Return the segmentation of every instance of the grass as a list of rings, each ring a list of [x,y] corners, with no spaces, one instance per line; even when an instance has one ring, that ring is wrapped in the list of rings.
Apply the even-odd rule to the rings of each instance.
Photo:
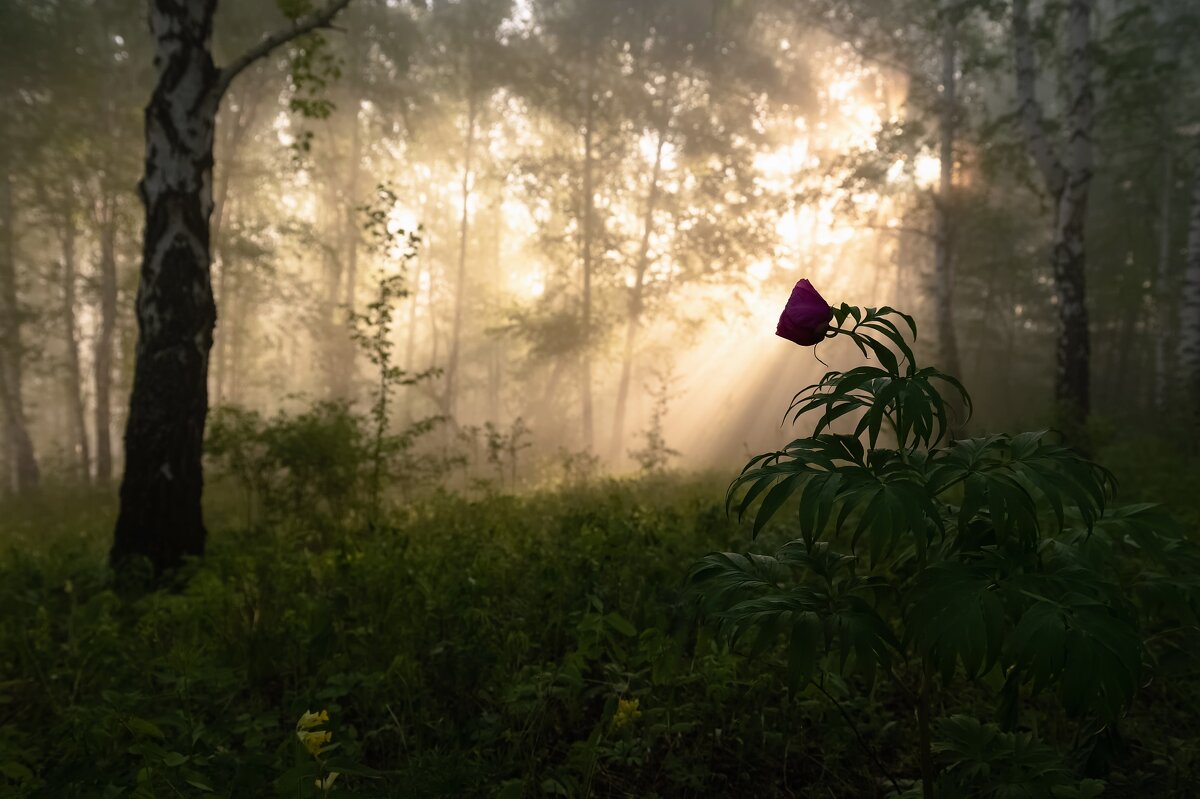
[[[110,496],[53,489],[5,509],[0,580],[0,794],[17,797],[344,796],[463,797],[858,797],[882,795],[885,784],[865,752],[869,750],[904,784],[916,777],[911,728],[883,689],[863,695],[835,684],[793,692],[783,679],[783,654],[769,650],[754,658],[732,654],[696,623],[683,586],[692,562],[712,549],[751,549],[748,534],[724,516],[722,478],[657,477],[530,493],[468,497],[436,493],[406,506],[377,530],[343,529],[286,516],[250,529],[241,525],[236,495],[212,493],[210,553],[167,590],[145,593],[120,591],[103,565],[113,505]],[[1186,796],[1197,775],[1195,666],[1186,665],[1168,682],[1145,686],[1110,760],[1108,796]],[[1112,448],[1121,475],[1137,467],[1122,499],[1130,502],[1157,492],[1194,520],[1200,505],[1190,477],[1158,451]],[[304,712],[325,709],[334,747],[314,758],[297,740],[296,724]],[[1068,743],[1080,731],[1040,698],[1041,735]],[[987,686],[966,687],[958,699],[990,713]],[[333,770],[341,773],[331,789],[316,783]]]

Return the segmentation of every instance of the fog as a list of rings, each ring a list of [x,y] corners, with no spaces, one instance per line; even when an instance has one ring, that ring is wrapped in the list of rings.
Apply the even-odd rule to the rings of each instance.
[[[952,305],[960,373],[978,403],[972,431],[1052,422],[1056,317],[1050,254],[1054,219],[1013,118],[1017,103],[1006,31],[985,17],[963,23],[953,96],[946,98],[944,42],[923,18],[864,17],[853,5],[809,3],[471,1],[414,3],[352,2],[333,28],[293,42],[247,68],[225,93],[217,119],[211,217],[212,280],[218,315],[207,375],[210,406],[296,414],[322,400],[343,401],[365,414],[380,378],[369,351],[354,341],[352,315],[368,313],[382,279],[400,277],[385,316],[392,365],[404,370],[386,413],[396,431],[427,420],[410,447],[439,460],[449,481],[492,474],[480,453],[489,433],[521,440],[521,479],[535,481],[575,463],[622,473],[638,470],[650,436],[670,466],[729,471],[746,455],[788,440],[781,413],[791,395],[826,369],[856,363],[857,352],[829,343],[809,353],[773,334],[792,284],[807,277],[832,304],[892,305],[917,316],[919,356],[944,366],[937,328],[936,208],[954,206]],[[20,368],[19,394],[6,405],[4,485],[13,485],[23,424],[44,476],[107,481],[118,475],[137,336],[135,308],[144,221],[136,189],[143,167],[142,113],[153,87],[153,47],[142,2],[6,3],[3,96],[6,372]],[[1186,248],[1189,110],[1177,110],[1166,128],[1121,122],[1118,103],[1151,102],[1105,83],[1098,88],[1097,157],[1089,222],[1093,411],[1103,425],[1153,428],[1178,365],[1173,336]],[[273,2],[222,3],[212,44],[218,65],[287,22]],[[1064,113],[1061,60],[1051,54],[1040,67],[1041,103],[1050,119]],[[939,113],[954,106],[951,184],[940,186]],[[1197,81],[1186,52],[1174,83],[1181,98]],[[1099,27],[1109,33],[1117,11],[1102,2]]]

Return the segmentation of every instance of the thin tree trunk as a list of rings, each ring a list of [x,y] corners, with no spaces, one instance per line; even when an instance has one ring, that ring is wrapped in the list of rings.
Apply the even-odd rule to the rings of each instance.
[[[230,366],[229,362],[230,340],[233,332],[228,323],[223,322],[219,330],[215,331],[216,356],[214,362],[214,391],[213,404],[218,406],[225,402],[229,377]],[[217,254],[217,287],[216,296],[222,308],[227,309],[236,302],[231,280],[232,260],[225,256],[227,249],[223,242],[214,236],[213,252]]]
[[[472,86],[468,91],[467,127],[464,144],[464,155],[460,194],[462,206],[461,210],[453,324],[446,373],[446,411],[453,421],[457,412],[458,386],[458,371],[460,355],[463,315],[466,292],[466,272],[470,219],[471,185],[477,109],[475,91]]]
[[[439,351],[439,333],[435,303],[435,296],[437,264],[433,257],[433,235],[428,235],[426,240],[428,245],[426,251],[430,258],[428,265],[428,271],[429,277],[426,298],[427,311],[429,319],[430,350],[428,367],[431,371],[437,367]],[[441,211],[439,206],[435,211]]]
[[[96,227],[100,253],[98,267],[99,287],[99,320],[93,348],[93,379],[95,394],[94,425],[96,448],[95,456],[97,485],[107,486],[113,479],[113,464],[111,434],[112,419],[111,408],[113,357],[113,346],[117,320],[118,284],[116,258],[116,198],[106,189],[96,209]]]
[[[1061,332],[1057,361],[1056,398],[1067,420],[1083,426],[1090,412],[1090,353],[1089,318],[1086,297],[1086,266],[1085,227],[1089,187],[1092,175],[1092,151],[1091,138],[1093,99],[1089,50],[1091,46],[1091,0],[1071,0],[1068,12],[1068,40],[1069,54],[1067,75],[1069,96],[1068,141],[1066,152],[1067,178],[1059,204],[1055,257],[1055,271]]]
[[[1089,186],[1092,174],[1091,134],[1093,101],[1089,52],[1091,41],[1090,0],[1069,0],[1067,30],[1068,62],[1067,71],[1068,111],[1066,123],[1068,141],[1063,161],[1057,154],[1046,131],[1041,109],[1035,94],[1036,69],[1027,0],[1013,0],[1013,30],[1019,111],[1028,148],[1041,172],[1048,192],[1054,200],[1053,272],[1058,315],[1055,382],[1056,410],[1061,428],[1079,445],[1087,447],[1086,421],[1090,410],[1090,346],[1086,289],[1085,223]]]
[[[76,314],[76,284],[77,276],[75,219],[72,209],[68,208],[64,210],[62,238],[62,316],[66,363],[64,386],[68,414],[71,445],[78,460],[79,478],[86,483],[90,478],[90,451],[85,418],[85,405],[83,395],[83,377],[80,360],[78,324]]]
[[[493,307],[498,306],[503,288],[502,238],[503,234],[503,183],[499,183],[492,219],[491,263]],[[504,337],[500,335],[489,335],[488,415],[495,419],[499,410],[505,358]]]
[[[428,242],[423,240],[423,247],[416,260],[416,271],[412,278],[410,294],[409,314],[407,324],[404,370],[408,376],[414,375],[415,367],[416,344],[420,281],[424,268],[424,263],[428,255]],[[414,385],[405,386],[403,408],[403,417],[408,424],[413,420],[413,400],[417,389]]]
[[[359,191],[360,163],[362,155],[361,133],[359,120],[360,102],[355,97],[352,118],[352,130],[345,203],[345,221],[344,244],[347,260],[346,271],[345,303],[349,313],[353,314],[356,309],[356,301],[358,254],[360,240],[357,202]],[[348,388],[353,379],[356,348],[352,343],[346,349],[343,364],[345,382]]]
[[[1194,171],[1186,259],[1180,310],[1179,362],[1181,376],[1187,392],[1190,396],[1192,423],[1200,422],[1200,165]]]
[[[221,268],[218,274],[218,299],[222,313],[222,321],[216,331],[214,342],[216,354],[215,396],[214,403],[226,403],[236,406],[239,396],[239,343],[244,315],[243,308],[249,301],[247,295],[247,273],[238,273],[234,267],[234,261],[229,252],[229,242],[217,239],[214,235],[213,240]],[[229,200],[223,211],[223,218],[235,219],[240,211],[235,197]]]
[[[642,236],[639,247],[634,284],[631,289],[624,350],[615,406],[611,455],[615,460],[620,458],[623,443],[629,391],[631,382],[636,342],[644,306],[645,277],[650,265],[650,245],[659,193],[663,154],[666,141],[668,124],[663,124],[659,132],[644,216]]]
[[[229,201],[229,189],[233,181],[238,155],[247,132],[255,121],[261,97],[256,93],[248,93],[249,99],[239,94],[236,110],[231,105],[229,118],[218,118],[218,126],[227,126],[220,161],[222,168],[213,172],[216,186],[210,233],[217,281],[216,301],[223,306],[233,300],[231,293],[233,263],[226,255],[228,251],[222,236],[226,220],[232,218],[234,209]],[[230,337],[224,325],[215,331],[214,390],[213,404],[223,403],[228,379],[227,361]]]
[[[948,19],[943,22],[942,41],[942,89],[939,111],[939,146],[940,172],[938,193],[934,199],[935,285],[935,300],[939,347],[940,367],[951,375],[960,375],[960,363],[955,324],[953,296],[954,284],[953,229],[952,214],[957,106],[956,88],[957,72],[957,31],[954,22]]]
[[[40,474],[26,420],[22,393],[23,371],[23,350],[21,338],[21,311],[18,300],[15,261],[15,212],[12,197],[11,177],[8,163],[0,163],[0,408],[3,412],[13,491],[20,492],[35,488],[40,481]]]
[[[594,134],[594,89],[592,83],[592,59],[589,53],[588,75],[584,83],[584,106],[582,183],[581,216],[582,304],[581,313],[582,342],[581,357],[581,419],[584,450],[589,451],[593,448],[594,438],[591,347],[592,343],[592,294],[593,262],[592,247],[594,212],[593,160]]]

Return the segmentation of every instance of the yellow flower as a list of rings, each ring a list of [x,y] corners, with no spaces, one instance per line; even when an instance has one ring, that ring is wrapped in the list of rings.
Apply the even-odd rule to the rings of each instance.
[[[315,784],[318,789],[322,791],[329,791],[340,774],[337,772],[331,772],[328,776],[323,779],[319,778],[315,780]]]
[[[618,702],[618,706],[612,720],[612,725],[613,729],[620,729],[630,724],[641,716],[638,699],[627,699],[621,698]]]
[[[317,713],[306,711],[299,720],[296,726],[298,730],[310,730],[321,725],[329,720],[328,712],[325,709]]]
[[[330,743],[332,737],[332,733],[328,731],[305,731],[297,730],[297,737],[304,746],[312,755],[316,756],[322,753],[324,744]]]

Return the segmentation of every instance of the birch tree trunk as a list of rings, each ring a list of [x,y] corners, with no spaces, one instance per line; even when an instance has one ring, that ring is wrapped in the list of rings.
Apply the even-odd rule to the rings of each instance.
[[[1033,39],[1029,21],[1028,0],[1013,0],[1013,31],[1019,112],[1028,150],[1041,172],[1047,192],[1054,201],[1055,215],[1052,264],[1058,319],[1054,392],[1060,427],[1077,443],[1086,446],[1086,420],[1090,410],[1090,345],[1086,285],[1085,226],[1089,186],[1092,175],[1092,150],[1091,137],[1093,102],[1089,50],[1091,43],[1091,0],[1069,0],[1067,20],[1068,63],[1066,73],[1067,95],[1067,142],[1064,155],[1060,157],[1047,132],[1035,90],[1036,72]]]
[[[595,110],[591,57],[589,54],[588,74],[583,87],[585,113],[582,131],[583,146],[581,214],[581,242],[582,289],[581,324],[582,341],[581,360],[581,420],[584,451],[592,451],[594,439],[591,344],[592,334],[592,308],[594,189],[593,161]]]
[[[98,276],[99,302],[99,320],[93,350],[93,381],[95,393],[94,425],[96,448],[95,456],[97,485],[107,486],[113,479],[113,462],[111,436],[112,419],[111,406],[113,355],[113,345],[116,327],[118,285],[116,257],[116,199],[110,191],[104,189],[95,214],[96,229],[99,246]]]
[[[184,557],[203,554],[206,535],[202,512],[202,445],[208,407],[208,365],[216,317],[211,275],[210,230],[215,119],[222,96],[238,73],[289,40],[327,24],[350,0],[337,0],[264,40],[223,69],[215,68],[209,46],[217,0],[149,0],[148,18],[155,43],[155,86],[145,113],[145,172],[138,188],[145,211],[143,254],[136,306],[138,331],[133,388],[125,435],[125,469],[110,560],[118,567],[134,557],[147,557],[158,574],[181,563]]]
[[[13,203],[11,177],[8,164],[0,161],[0,408],[3,412],[9,469],[13,490],[19,493],[35,488],[40,483],[40,474],[26,420],[22,393],[23,375],[23,348],[21,338],[21,312],[18,300],[15,258],[15,211]]]
[[[626,325],[626,337],[615,405],[611,451],[614,460],[619,459],[624,441],[624,431],[637,337],[644,307],[645,278],[650,265],[650,245],[656,208],[660,191],[660,182],[663,156],[667,134],[665,123],[659,132],[643,221],[643,230],[638,253],[634,284],[630,290],[628,317]]]
[[[203,554],[206,533],[201,510],[203,437],[208,405],[207,372],[216,314],[211,282],[210,227],[214,133],[220,75],[208,50],[216,0],[178,4],[164,0],[152,0],[149,11],[150,27],[156,41],[156,85],[145,115],[145,174],[138,187],[145,211],[143,258],[136,304],[138,331],[134,380],[125,435],[125,469],[111,560],[118,565],[135,555],[148,556],[157,571],[178,565],[184,556]]]
[[[90,479],[90,451],[85,419],[86,415],[83,394],[83,377],[80,359],[78,323],[76,313],[76,291],[77,271],[76,248],[76,222],[72,208],[64,208],[62,242],[62,304],[61,309],[66,360],[66,371],[64,375],[64,389],[70,426],[71,445],[78,459],[79,479],[86,484]]]

